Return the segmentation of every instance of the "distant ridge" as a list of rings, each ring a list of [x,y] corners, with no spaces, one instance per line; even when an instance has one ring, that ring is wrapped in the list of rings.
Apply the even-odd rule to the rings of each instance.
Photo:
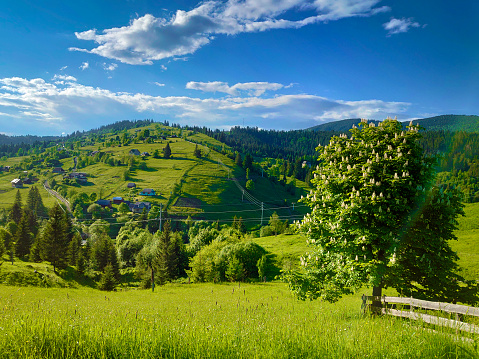
[[[361,122],[361,118],[358,118],[354,119],[348,119],[331,122],[326,123],[309,128],[308,129],[308,130],[319,131],[333,131],[342,132],[347,131],[353,127],[353,125],[356,125]],[[368,122],[377,124],[381,121],[373,120],[368,120]]]
[[[439,130],[455,132],[459,131],[472,132],[479,132],[479,116],[475,115],[442,115],[428,118],[413,120],[413,124],[418,124],[428,130]],[[308,129],[314,131],[332,131],[345,132],[352,128],[353,125],[356,125],[362,120],[358,118],[356,119],[348,119],[331,122],[315,126]],[[377,124],[381,121],[373,120],[368,120],[368,122]],[[404,121],[404,126],[409,125],[410,121]]]
[[[442,130],[454,132],[460,131],[469,132],[479,132],[479,116],[475,115],[442,115],[438,116],[415,120],[413,122],[414,124],[418,124],[428,130]]]

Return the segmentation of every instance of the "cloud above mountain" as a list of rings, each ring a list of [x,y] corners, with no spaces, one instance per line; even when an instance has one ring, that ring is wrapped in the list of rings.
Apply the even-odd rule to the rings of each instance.
[[[375,99],[359,101],[338,100],[307,94],[281,94],[259,97],[254,92],[263,95],[267,88],[280,89],[283,85],[257,82],[243,83],[230,86],[220,82],[194,83],[203,90],[211,91],[215,88],[222,88],[228,96],[217,98],[202,98],[183,96],[156,96],[140,93],[116,92],[96,87],[82,85],[73,77],[65,75],[55,75],[50,83],[41,78],[29,79],[14,77],[0,79],[0,111],[6,117],[15,118],[16,126],[45,126],[65,132],[98,127],[100,117],[107,124],[118,120],[120,116],[134,117],[143,116],[151,116],[168,118],[185,125],[206,125],[213,128],[226,128],[239,124],[243,118],[247,118],[250,125],[266,128],[287,129],[303,128],[330,121],[347,118],[373,118],[380,119],[405,113],[411,104],[403,102],[387,102]],[[237,91],[240,95],[242,90],[253,91],[253,96],[249,92],[242,96],[236,96]]]
[[[197,7],[189,11],[179,10],[170,17],[156,17],[150,14],[146,14],[131,21],[128,25],[99,31],[95,29],[75,33],[77,39],[96,42],[96,47],[89,49],[71,46],[70,51],[79,51],[95,54],[110,59],[114,59],[131,65],[147,65],[162,59],[179,57],[193,53],[211,42],[217,35],[233,35],[277,29],[292,29],[314,24],[354,17],[368,17],[391,9],[386,6],[376,7],[380,0],[230,0],[226,2],[212,0],[200,3]]]

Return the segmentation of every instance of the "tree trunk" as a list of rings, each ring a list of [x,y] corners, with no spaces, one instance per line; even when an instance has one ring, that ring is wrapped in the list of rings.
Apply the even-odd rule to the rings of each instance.
[[[379,297],[378,299],[373,299],[370,309],[371,313],[374,314],[381,314],[381,310],[382,306],[380,296],[381,298],[382,294],[382,285],[378,286],[374,286],[373,289],[372,296],[375,297]]]

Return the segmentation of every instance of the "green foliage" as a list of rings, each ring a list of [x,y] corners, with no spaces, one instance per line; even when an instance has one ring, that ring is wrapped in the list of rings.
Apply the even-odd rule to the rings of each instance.
[[[102,209],[100,205],[96,203],[93,203],[88,207],[87,212],[91,214],[93,219],[97,219],[101,217],[101,213]]]
[[[247,190],[251,191],[255,189],[255,182],[254,184],[253,180],[249,179],[246,183],[246,186],[245,186]]]
[[[163,156],[165,159],[169,159],[171,156],[171,149],[168,142],[167,141],[165,148],[163,150]]]
[[[4,236],[0,234],[0,260],[1,260],[3,256],[6,252],[6,248],[4,240]],[[2,230],[0,227],[0,231]]]
[[[53,265],[54,270],[66,268],[68,261],[68,240],[65,215],[60,206],[57,204],[49,211],[49,219],[41,232],[40,243],[40,255],[42,260],[48,261]]]
[[[201,149],[199,149],[197,144],[196,143],[195,149],[193,153],[193,155],[197,158],[201,158],[202,154],[202,153]]]
[[[422,197],[432,177],[434,159],[425,157],[417,142],[420,137],[417,126],[409,126],[409,131],[403,131],[401,122],[387,119],[378,126],[362,122],[359,128],[352,128],[350,139],[345,135],[332,138],[330,144],[325,147],[318,147],[320,165],[312,181],[315,187],[304,200],[312,209],[299,226],[312,246],[312,250],[300,259],[304,269],[299,273],[289,273],[288,277],[292,290],[301,298],[322,298],[333,302],[343,295],[357,290],[365,284],[372,285],[374,295],[381,295],[381,289],[385,284],[385,275],[391,270],[389,265],[402,241],[401,234],[408,222],[408,217]]]
[[[73,214],[75,218],[81,219],[84,218],[84,215],[82,206],[79,204],[77,204],[74,208]]]
[[[266,276],[267,266],[268,266],[267,261],[267,257],[268,256],[264,255],[257,261],[258,276],[261,282],[262,281],[263,281]]]
[[[14,241],[15,239],[15,252],[18,257],[25,258],[29,255],[31,246],[33,241],[32,239],[32,235],[30,231],[28,220],[28,215],[25,211],[18,225],[18,228],[15,234]]]
[[[185,262],[181,259],[185,252],[185,248],[181,239],[181,237],[171,232],[171,225],[169,220],[164,225],[157,242],[155,256],[152,263],[156,273],[156,279],[160,285],[168,281],[176,279],[180,276],[184,269],[179,267]]]
[[[225,275],[226,279],[232,282],[237,281],[241,281],[245,278],[245,273],[244,268],[242,263],[236,256],[232,256],[229,261],[226,270]]]
[[[19,224],[23,214],[22,207],[22,203],[21,194],[19,190],[17,190],[14,202],[9,214],[9,216],[10,220],[16,222],[14,223]]]
[[[115,273],[112,265],[108,264],[105,268],[105,270],[101,277],[101,279],[99,283],[98,284],[98,289],[102,290],[103,291],[110,291],[114,290],[117,284],[117,281],[115,277]]]
[[[36,186],[32,186],[29,191],[28,193],[25,207],[30,210],[34,213],[39,217],[45,216],[47,215],[47,211],[43,203],[43,201],[38,189]]]
[[[13,237],[11,233],[8,229],[1,227],[0,228],[0,240],[3,244],[5,251],[9,258],[12,263],[13,263],[13,261],[15,250],[14,242]]]
[[[202,282],[206,281],[243,280],[246,278],[258,278],[258,270],[257,265],[258,261],[266,252],[262,247],[255,243],[240,241],[240,239],[230,232],[227,237],[215,239],[212,243],[203,247],[190,261],[190,266],[191,270],[190,275],[193,281]]]
[[[129,213],[130,211],[129,206],[124,202],[123,202],[119,205],[118,210],[119,212],[125,214],[125,213]]]
[[[411,220],[410,226],[404,235],[397,252],[391,262],[391,271],[385,279],[386,283],[394,288],[403,295],[421,299],[446,302],[455,302],[459,301],[463,303],[474,304],[478,301],[478,289],[476,281],[466,281],[459,273],[458,256],[451,248],[448,241],[457,239],[455,232],[457,228],[457,219],[459,215],[464,215],[463,206],[460,200],[460,193],[456,190],[433,187]]]
[[[95,269],[104,273],[108,265],[111,265],[115,278],[118,279],[120,278],[119,264],[116,250],[112,240],[105,234],[101,234],[95,241],[92,246],[91,258],[94,265]]]

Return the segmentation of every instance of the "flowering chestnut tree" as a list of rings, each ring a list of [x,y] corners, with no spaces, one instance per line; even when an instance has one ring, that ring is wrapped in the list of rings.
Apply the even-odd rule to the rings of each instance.
[[[359,124],[359,128],[353,128],[349,137],[345,135],[331,137],[330,143],[324,147],[318,147],[320,164],[316,169],[312,181],[314,188],[302,201],[310,206],[311,210],[298,225],[300,230],[305,233],[312,250],[301,258],[302,270],[285,274],[296,296],[312,299],[321,298],[333,302],[343,295],[355,292],[365,284],[373,287],[373,295],[379,297],[394,266],[413,211],[425,196],[433,175],[434,158],[425,157],[417,141],[420,137],[418,126],[410,125],[405,132],[401,123],[396,120],[386,119],[377,126],[364,120]]]

